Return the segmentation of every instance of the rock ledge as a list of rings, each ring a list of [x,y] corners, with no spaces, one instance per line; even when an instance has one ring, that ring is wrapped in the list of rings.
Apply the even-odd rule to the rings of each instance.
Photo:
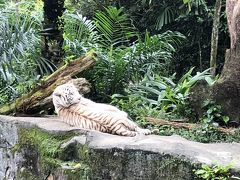
[[[217,163],[223,165],[233,163],[232,172],[240,175],[240,143],[219,143],[205,144],[186,140],[178,136],[160,136],[152,135],[148,136],[124,137],[97,132],[77,129],[69,126],[56,118],[11,117],[7,116],[0,116],[0,180],[5,179],[23,179],[30,176],[34,179],[41,179],[53,176],[54,179],[134,179],[138,180],[145,179],[164,179],[168,180],[177,179],[193,179],[194,177],[192,170],[203,163],[211,165]],[[50,156],[54,162],[58,159],[54,164],[49,160]],[[48,148],[46,142],[51,142]]]

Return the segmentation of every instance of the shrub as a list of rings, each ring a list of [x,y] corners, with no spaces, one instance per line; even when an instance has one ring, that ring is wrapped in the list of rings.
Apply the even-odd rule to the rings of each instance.
[[[219,164],[216,164],[211,167],[207,165],[202,165],[200,169],[194,170],[195,175],[199,178],[206,180],[218,180],[216,179],[223,180],[236,179],[240,179],[239,177],[236,177],[232,175],[231,176],[230,169],[232,166],[232,164],[229,164],[225,166],[223,166]]]
[[[1,30],[0,39],[0,84],[1,88],[0,97],[1,95],[0,104],[1,104],[14,99],[24,93],[28,92],[36,83],[39,78],[38,74],[43,73],[44,69],[48,64],[45,60],[40,58],[40,39],[37,33],[37,29],[40,27],[39,23],[40,23],[39,19],[35,17],[32,13],[27,13],[29,5],[28,7],[25,2],[17,5],[16,4],[6,5],[0,8],[0,32]]]
[[[155,107],[165,112],[172,112],[176,114],[186,115],[186,108],[188,105],[187,101],[189,96],[189,92],[191,88],[195,85],[197,81],[204,79],[210,83],[214,82],[210,79],[209,70],[206,70],[193,76],[191,74],[194,68],[192,68],[176,83],[174,82],[175,74],[169,78],[157,75],[147,74],[143,80],[138,83],[132,85],[129,89],[130,93],[135,96],[143,100],[145,103]]]

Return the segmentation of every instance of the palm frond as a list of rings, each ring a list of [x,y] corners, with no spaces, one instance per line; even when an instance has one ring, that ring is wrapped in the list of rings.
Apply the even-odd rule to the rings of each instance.
[[[26,51],[32,51],[39,40],[34,29],[31,28],[31,23],[28,23],[32,20],[31,19],[26,17],[18,17],[14,22],[13,20],[8,18],[6,12],[4,12],[0,11],[0,15],[1,19],[0,24],[0,32],[1,30],[0,39],[0,64],[1,72],[4,72],[3,76],[7,78],[6,74],[10,74],[14,73],[13,66],[14,62],[20,63],[19,62],[20,60],[24,55]]]
[[[145,34],[144,41],[140,41],[132,46],[131,48],[132,52],[128,54],[128,58],[130,62],[131,66],[131,67],[134,71],[138,72],[135,77],[138,79],[140,75],[140,77],[145,76],[146,72],[155,73],[159,74],[160,71],[162,75],[166,75],[165,73],[166,71],[169,67],[173,54],[175,51],[176,47],[178,47],[182,42],[185,38],[182,34],[178,33],[179,32],[166,31],[164,33],[152,36],[151,37],[147,31]]]
[[[95,25],[91,20],[89,20],[81,14],[77,13],[76,14],[70,13],[65,13],[64,16],[65,25],[64,28],[65,38],[66,38],[72,41],[77,40],[81,42],[93,42],[93,43],[97,41],[98,37]]]
[[[105,11],[99,11],[95,14],[94,21],[97,29],[101,34],[101,39],[100,44],[104,47],[109,49],[112,47],[116,47],[122,45],[127,44],[131,38],[137,36],[136,30],[135,29],[131,22],[131,21],[127,15],[123,13],[123,9],[121,8],[119,9],[115,7],[109,7],[105,8]]]
[[[158,17],[157,18],[155,28],[156,30],[160,30],[163,26],[170,23],[174,21],[176,17],[175,17],[177,13],[176,12],[175,7],[171,6],[166,6],[168,7],[164,7],[160,9],[160,13]]]

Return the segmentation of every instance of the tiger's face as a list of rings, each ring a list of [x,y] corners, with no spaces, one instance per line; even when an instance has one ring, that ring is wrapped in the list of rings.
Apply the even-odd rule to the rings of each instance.
[[[68,107],[72,105],[76,104],[80,102],[82,96],[79,93],[76,87],[71,83],[68,83],[61,85],[56,88],[53,93],[53,103],[55,107],[56,111],[58,107]]]

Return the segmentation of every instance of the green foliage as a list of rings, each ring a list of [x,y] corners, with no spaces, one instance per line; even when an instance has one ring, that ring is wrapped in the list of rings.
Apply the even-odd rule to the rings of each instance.
[[[192,140],[204,143],[214,142],[218,142],[225,139],[225,135],[218,132],[216,128],[216,127],[211,124],[207,122],[204,122],[200,124],[195,128],[193,128],[193,129],[189,131],[189,138]]]
[[[71,13],[65,12],[64,17],[65,27],[64,25],[65,37],[66,38],[73,41],[73,40],[77,39],[79,41],[88,42],[92,42],[92,43],[96,42],[98,37],[97,35],[96,28],[94,22],[88,19],[82,15],[78,13]]]
[[[24,19],[9,19],[12,17],[8,17],[9,13],[9,12],[0,11],[0,32],[1,30],[0,39],[0,58],[0,68],[1,76],[5,79],[3,80],[8,80],[12,79],[16,75],[14,71],[14,66],[22,64],[21,63],[21,58],[25,57],[26,56],[26,52],[34,51],[35,47],[35,46],[38,42],[38,37],[36,37],[34,29],[30,26],[27,25],[31,22],[28,22],[32,20],[27,17],[21,17]]]
[[[148,104],[141,99],[131,94],[127,95],[129,96],[124,96],[119,94],[115,94],[110,98],[112,98],[112,102],[111,103],[118,106],[121,109],[128,113],[130,117],[131,117],[136,121],[140,122],[140,124],[146,124],[146,121],[143,119],[146,117],[162,117],[163,113],[166,116],[161,110],[158,110],[158,109],[148,105]]]
[[[148,72],[155,73],[163,75],[168,75],[170,68],[171,61],[175,52],[177,47],[179,47],[182,42],[185,38],[181,33],[169,31],[164,32],[164,33],[151,36],[150,36],[149,32],[145,32],[144,37],[144,39],[139,39],[138,43],[133,44],[131,47],[130,51],[126,56],[128,59],[130,65],[129,68],[131,68],[131,72],[134,73],[132,76],[134,79],[131,80],[136,81],[143,78],[142,77]]]
[[[108,99],[113,93],[123,93],[124,88],[127,87],[130,81],[135,81],[142,78],[147,71],[155,72],[161,70],[165,73],[167,73],[168,66],[176,47],[184,37],[179,33],[168,31],[162,34],[152,36],[151,37],[147,31],[143,40],[139,37],[137,38],[137,33],[131,23],[131,19],[129,19],[128,15],[124,14],[122,8],[118,9],[114,7],[109,7],[104,9],[104,11],[98,11],[94,19],[98,33],[100,37],[98,42],[99,46],[96,47],[98,56],[98,64],[85,76],[95,85],[96,93],[101,95],[104,100]],[[134,41],[133,37],[137,39],[133,44],[128,40]]]
[[[108,7],[102,12],[97,12],[94,21],[88,20],[80,14],[65,14],[65,21],[66,23],[64,36],[65,38],[65,49],[68,55],[79,55],[83,52],[85,52],[92,48],[96,49],[98,56],[98,63],[91,72],[88,72],[87,75],[92,82],[93,80],[96,85],[99,92],[103,94],[110,94],[120,88],[127,80],[124,76],[127,62],[123,58],[128,48],[118,49],[114,49],[122,43],[127,41],[127,38],[130,38],[132,33],[131,29],[128,24],[130,21],[126,15],[121,12],[123,10],[112,7]]]
[[[202,14],[203,13],[207,11],[208,11],[207,2],[204,0],[183,0],[183,4],[184,4],[186,8],[187,6],[187,12],[185,13],[189,13],[192,12],[196,15]]]
[[[160,34],[168,30],[181,32],[183,34],[187,37],[187,41],[181,47],[177,49],[170,68],[172,72],[177,72],[177,74],[181,75],[187,71],[191,67],[196,67],[195,71],[201,71],[209,67],[209,60],[211,41],[212,20],[214,11],[214,7],[215,1],[197,0],[174,0],[164,1],[150,0],[136,1],[132,0],[104,1],[91,0],[89,1],[78,1],[79,8],[83,14],[90,18],[98,10],[103,10],[103,7],[112,6],[123,7],[123,12],[129,14],[134,25],[142,35],[146,30],[150,32],[151,35]],[[225,11],[224,2],[223,5],[221,17],[219,40],[220,44],[219,44],[217,72],[218,74],[223,66],[225,52],[229,45],[229,36]]]
[[[83,16],[87,17],[91,19],[93,19],[92,18],[98,10],[103,10],[103,7],[106,7],[110,4],[105,4],[105,1],[87,0],[88,1],[82,0],[64,0],[65,8],[71,12],[82,12],[80,13],[84,15]]]
[[[220,105],[216,105],[213,101],[207,100],[206,100],[203,105],[203,107],[206,111],[203,116],[202,122],[203,120],[203,122],[208,124],[215,123],[219,123],[221,125],[227,125],[229,121],[230,120],[228,116],[224,116],[222,112],[221,107]]]
[[[143,80],[138,83],[130,85],[126,91],[126,95],[112,95],[112,102],[118,106],[122,109],[130,113],[131,116],[138,119],[144,117],[148,116],[162,118],[163,116],[169,118],[182,116],[187,117],[194,119],[193,114],[189,106],[188,102],[188,98],[190,89],[194,86],[197,81],[204,79],[208,79],[209,84],[213,82],[209,80],[210,76],[207,69],[203,73],[198,73],[194,76],[191,75],[193,69],[192,67],[176,84],[174,81],[175,75],[169,78],[161,76],[147,74]]]
[[[110,8],[106,8],[101,12],[97,12],[94,21],[89,20],[79,14],[65,14],[65,19],[66,23],[64,36],[65,38],[65,44],[64,48],[68,56],[75,56],[87,51],[92,48],[96,50],[98,57],[98,62],[96,66],[89,72],[87,72],[86,76],[90,81],[94,83],[100,95],[101,93],[106,99],[108,95],[111,94],[119,89],[122,89],[124,83],[129,79],[124,77],[127,62],[122,58],[128,50],[126,47],[121,49],[117,49],[115,48],[126,43],[128,38],[132,37],[131,35],[133,28],[128,27],[132,24],[129,24],[130,20],[127,15],[122,13],[122,9],[118,9],[113,7],[108,7]]]
[[[160,12],[161,12],[157,18],[155,28],[158,30],[160,30],[163,26],[168,24],[174,21],[177,15],[177,12],[175,7],[173,6],[166,6],[166,4],[165,4],[161,7]]]
[[[73,13],[65,12],[63,17],[65,25],[64,26],[64,47],[66,59],[69,59],[69,57],[72,59],[78,57],[83,54],[84,54],[97,45],[99,37],[97,30],[96,32],[96,27],[93,21],[88,19],[82,15],[78,13]]]
[[[99,31],[101,35],[101,39],[100,44],[104,47],[102,48],[106,48],[111,51],[113,48],[118,47],[122,45],[127,45],[130,39],[136,36],[137,34],[135,29],[130,20],[130,19],[126,13],[123,13],[123,8],[109,7],[104,9],[106,10],[104,11],[99,11],[95,14],[94,21],[98,31]]]
[[[170,78],[160,76],[156,75],[147,75],[143,80],[136,84],[130,86],[130,93],[138,97],[150,105],[153,105],[158,108],[166,112],[171,112],[175,113],[184,112],[184,108],[186,107],[190,89],[194,86],[197,81],[204,79],[210,79],[209,70],[206,70],[201,73],[198,73],[194,76],[191,75],[193,68],[192,68],[184,75],[183,75],[181,79],[176,83],[172,80],[175,78],[175,74]]]
[[[225,166],[219,165],[221,164],[216,164],[211,167],[211,166],[206,165],[202,165],[200,169],[194,170],[195,175],[199,178],[206,180],[223,180],[236,179],[240,179],[240,178],[233,176],[230,172],[230,168],[232,167],[232,163]]]
[[[160,130],[159,131],[158,135],[166,136],[175,135],[177,135],[176,134],[184,138],[194,141],[205,143],[213,142],[217,142],[221,141],[223,136],[216,131],[216,129],[211,129],[211,131],[209,127],[206,132],[206,129],[203,129],[201,125],[194,129],[176,128],[173,127],[168,125],[164,125],[162,126],[155,126],[151,128],[156,129]]]
[[[117,49],[119,50],[115,50],[113,54],[109,55],[104,53],[98,54],[98,60],[99,60],[92,70],[88,72],[87,77],[94,86],[97,91],[97,95],[101,95],[102,99],[108,100],[109,96],[113,94],[118,92],[122,92],[124,88],[127,85],[129,78],[126,71],[128,64],[128,62],[124,60],[123,56],[124,56],[127,50],[128,49]]]
[[[30,12],[30,7],[36,7],[37,5],[33,6],[26,2],[22,2],[18,4],[6,4],[6,6],[0,8],[0,32],[1,30],[0,39],[0,84],[1,88],[0,95],[0,104],[7,102],[14,99],[18,97],[22,94],[27,92],[34,87],[38,80],[40,76],[38,76],[37,69],[43,73],[43,69],[46,64],[46,61],[40,58],[40,39],[37,31],[40,26],[40,18],[35,14]]]
[[[149,2],[149,8],[154,8],[154,6],[156,6],[160,7],[159,13],[157,13],[155,27],[156,30],[160,30],[163,26],[173,22],[174,21],[180,16],[186,16],[190,13],[197,15],[204,13],[206,10],[207,12],[207,5],[205,1],[206,0],[183,0],[182,2],[180,1],[156,1],[152,0],[154,1]]]
[[[197,125],[196,127],[192,129],[178,128],[167,125],[157,126],[153,126],[151,125],[142,118],[141,117],[141,121],[137,120],[149,128],[156,129],[159,131],[158,135],[167,136],[174,135],[178,135],[189,140],[205,143],[220,142],[240,142],[240,130],[236,130],[234,134],[228,134],[220,133],[214,126],[210,125],[210,124],[206,126],[206,124],[202,123]],[[166,117],[163,119],[167,119]]]
[[[101,94],[106,97],[115,93],[123,93],[124,88],[127,87],[130,81],[134,82],[140,79],[144,76],[146,72],[153,73],[158,72],[162,70],[162,74],[168,74],[168,66],[171,61],[172,54],[174,53],[174,45],[180,41],[182,36],[180,34],[171,32],[170,31],[160,35],[156,35],[151,38],[147,32],[143,42],[140,41],[129,47],[112,49],[112,51],[108,52],[103,51],[98,54],[98,63],[88,75],[89,78],[100,92],[97,94]]]
[[[175,74],[171,77],[168,78],[154,74],[154,75],[150,74],[146,74],[143,80],[138,83],[133,84],[129,86],[128,90],[126,90],[126,96],[114,95],[112,101],[125,110],[135,112],[135,109],[142,108],[150,107],[152,109],[158,110],[163,114],[165,113],[169,115],[172,114],[179,116],[191,116],[192,114],[191,108],[189,106],[188,102],[189,92],[191,88],[195,85],[197,81],[202,80],[207,80],[208,83],[212,84],[214,81],[210,79],[209,70],[206,70],[193,76],[191,75],[194,68],[191,68],[186,74],[182,76],[182,78],[175,83]],[[138,106],[133,108],[131,107],[125,107],[124,103],[128,104],[127,101],[131,101],[130,106],[134,105],[133,100],[135,100]],[[133,116],[137,117],[137,114],[133,112]],[[144,114],[145,117],[148,114]]]

